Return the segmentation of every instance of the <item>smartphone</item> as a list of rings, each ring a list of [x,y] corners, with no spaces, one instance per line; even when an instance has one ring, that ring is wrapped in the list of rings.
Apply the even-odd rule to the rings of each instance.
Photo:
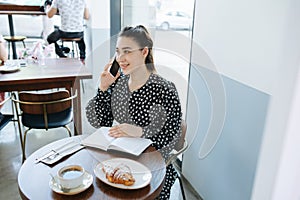
[[[116,62],[116,57],[113,62],[111,68],[110,66],[109,72],[113,75],[111,76],[116,76],[118,72],[120,67],[117,61]]]
[[[21,67],[26,67],[27,66],[27,62],[23,60],[20,60],[19,65]]]

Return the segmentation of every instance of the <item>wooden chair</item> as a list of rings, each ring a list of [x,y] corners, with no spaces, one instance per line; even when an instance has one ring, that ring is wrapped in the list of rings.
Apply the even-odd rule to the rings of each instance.
[[[22,148],[23,161],[26,159],[25,152],[26,137],[28,132],[32,129],[46,129],[46,130],[54,128],[63,127],[68,131],[70,138],[71,136],[71,132],[67,125],[73,121],[72,108],[72,99],[77,98],[77,91],[72,97],[67,89],[61,91],[56,91],[48,93],[43,93],[19,92],[19,98],[18,100],[14,94],[12,97],[13,102],[14,100],[16,113],[18,118],[19,132]],[[29,128],[24,132],[24,137],[22,137],[21,121],[24,126]],[[21,120],[19,119],[21,115]]]
[[[82,38],[83,37],[79,37],[77,38],[60,38],[61,42],[62,42],[62,46],[64,46],[64,42],[71,42],[72,44],[71,54],[72,58],[78,58],[80,57],[79,54],[78,44],[77,46],[76,43],[76,42],[80,41]],[[83,80],[81,80],[82,90],[84,94],[85,90]],[[75,49],[76,51],[76,57],[75,56]]]
[[[188,143],[186,139],[187,124],[186,123],[183,119],[181,124],[182,134],[180,138],[176,144],[173,150],[170,154],[169,158],[166,163],[167,166],[176,162],[178,156],[179,156],[185,152],[188,147]],[[176,169],[178,174],[178,178],[182,194],[183,200],[186,200],[183,184],[181,175],[181,171],[179,171],[175,168]]]
[[[3,37],[8,43],[8,47],[9,57],[10,59],[10,44],[13,42],[21,42],[23,43],[23,47],[26,48],[26,46],[24,40],[28,37],[24,36],[5,36]]]
[[[75,57],[75,49],[76,51],[76,58],[79,58],[79,52],[78,48],[76,44],[76,42],[80,41],[82,38],[80,37],[78,38],[62,38],[60,39],[62,43],[62,47],[65,41],[66,42],[70,42],[72,43],[72,47],[71,54],[74,59]]]

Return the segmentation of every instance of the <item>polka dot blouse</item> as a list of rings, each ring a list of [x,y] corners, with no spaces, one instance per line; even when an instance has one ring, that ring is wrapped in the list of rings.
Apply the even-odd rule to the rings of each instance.
[[[119,77],[116,82],[109,87],[109,89],[104,92],[98,89],[96,96],[89,101],[86,110],[86,115],[89,122],[93,127],[98,128],[105,126],[112,126],[114,119],[119,123],[126,123],[142,127],[143,131],[142,137],[151,139],[155,148],[160,151],[165,159],[167,159],[170,152],[174,147],[174,146],[181,134],[181,107],[177,91],[174,84],[166,80],[157,74],[152,73],[146,83],[140,88],[132,92],[129,89],[128,84],[129,76],[127,75]],[[165,184],[160,196],[160,199],[168,199],[170,194],[170,189],[178,175],[172,165],[168,165]]]

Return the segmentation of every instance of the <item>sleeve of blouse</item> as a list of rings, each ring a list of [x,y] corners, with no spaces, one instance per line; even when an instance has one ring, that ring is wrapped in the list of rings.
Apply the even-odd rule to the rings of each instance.
[[[91,99],[88,103],[86,107],[86,116],[88,121],[93,127],[98,128],[99,128],[103,126],[112,126],[113,121],[113,117],[111,109],[111,94],[110,89],[104,92],[99,89],[98,90],[96,96]]]
[[[161,105],[163,110],[164,110],[165,114],[164,116],[157,114],[159,110],[154,110],[149,113],[152,115],[152,121],[151,125],[143,128],[143,135],[151,135],[150,140],[155,141],[154,144],[155,148],[160,150],[165,159],[167,158],[170,151],[173,149],[181,134],[181,116],[182,118],[181,106],[178,94],[175,86],[172,82],[168,87],[164,88]],[[160,125],[163,120],[164,124]]]

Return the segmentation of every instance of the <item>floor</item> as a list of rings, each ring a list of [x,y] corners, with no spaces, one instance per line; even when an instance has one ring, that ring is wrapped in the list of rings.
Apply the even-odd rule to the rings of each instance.
[[[15,122],[9,122],[0,132],[0,175],[1,179],[0,186],[0,199],[13,200],[19,200],[20,198],[18,190],[17,181],[17,175],[22,163],[20,143],[18,132],[17,123]],[[26,155],[29,156],[33,152],[42,146],[47,144],[51,142],[68,136],[67,132],[63,129],[59,129],[53,130],[49,130],[46,135],[44,131],[38,130],[32,130],[28,135],[27,140],[27,144],[26,151]],[[189,184],[188,182],[184,181],[184,185],[186,194],[186,199],[190,200],[194,200],[201,199]],[[174,185],[172,189],[171,196],[171,200],[181,200],[182,198],[181,192],[178,180],[177,180]],[[83,118],[83,126],[84,134],[92,133],[94,129],[90,127],[86,120]],[[86,80],[84,83],[85,90],[84,97],[90,97],[94,91],[94,90],[88,87],[88,83]],[[7,102],[1,110],[2,114],[7,114],[11,113],[11,103]],[[83,97],[82,104],[84,105],[88,99]]]

